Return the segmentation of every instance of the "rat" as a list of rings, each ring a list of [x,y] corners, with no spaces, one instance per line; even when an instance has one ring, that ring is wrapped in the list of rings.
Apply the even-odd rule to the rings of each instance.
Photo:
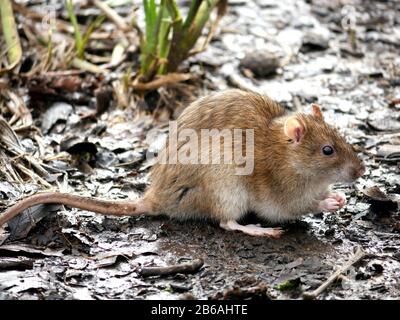
[[[201,154],[212,156],[221,148],[223,140],[229,153],[234,151],[235,147],[242,147],[249,160],[253,161],[253,169],[245,174],[237,174],[238,165],[232,161],[207,163],[160,161],[153,166],[150,172],[150,183],[141,199],[134,201],[112,201],[55,192],[40,193],[26,198],[6,210],[0,217],[0,226],[26,209],[37,204],[55,203],[107,215],[127,216],[148,215],[166,215],[175,219],[204,218],[216,220],[221,228],[230,231],[239,231],[252,236],[261,236],[279,238],[283,232],[281,228],[267,228],[257,224],[243,225],[238,222],[249,212],[254,212],[261,218],[276,223],[298,219],[304,214],[337,211],[346,204],[346,196],[342,193],[334,193],[330,187],[336,183],[351,183],[364,174],[365,167],[353,148],[336,129],[325,122],[320,106],[312,104],[311,113],[290,113],[275,101],[264,95],[248,91],[232,89],[208,95],[191,103],[178,118],[176,128],[169,135],[187,132],[199,133],[206,129],[240,132],[233,139],[220,139],[220,144],[213,148],[203,141],[199,144],[209,146],[199,152],[193,151],[191,160],[198,160]],[[174,155],[186,155],[191,152],[186,139],[175,142],[169,139],[159,156],[165,160],[172,150],[176,150]],[[250,145],[244,144],[245,132],[253,132]],[[212,159],[221,160],[222,156],[218,155]]]

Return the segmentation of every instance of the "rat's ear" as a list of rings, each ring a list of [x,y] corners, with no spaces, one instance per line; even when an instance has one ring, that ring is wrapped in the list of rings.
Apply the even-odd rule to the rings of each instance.
[[[300,120],[295,116],[293,116],[288,118],[285,122],[284,127],[284,132],[289,138],[297,143],[299,143],[305,131],[305,127],[301,120]]]
[[[323,114],[322,114],[320,106],[316,104],[313,104],[311,105],[312,109],[312,114],[317,117],[321,119],[323,119]]]

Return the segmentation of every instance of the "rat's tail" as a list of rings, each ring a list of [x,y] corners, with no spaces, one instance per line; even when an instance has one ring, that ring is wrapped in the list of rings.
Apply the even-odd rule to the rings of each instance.
[[[64,193],[51,192],[47,193],[41,193],[25,198],[13,206],[7,209],[4,213],[0,214],[0,227],[23,211],[35,205],[42,204],[60,204],[79,209],[106,215],[125,216],[135,216],[141,214],[152,214],[151,205],[142,200],[134,201],[119,201],[103,200],[86,197]]]

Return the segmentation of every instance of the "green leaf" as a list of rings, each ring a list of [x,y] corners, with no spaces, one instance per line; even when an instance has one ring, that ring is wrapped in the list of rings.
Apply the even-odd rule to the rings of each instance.
[[[104,21],[106,17],[105,15],[101,15],[97,17],[96,18],[96,19],[90,23],[82,39],[81,47],[79,52],[77,54],[79,58],[82,58],[84,55],[84,51],[92,33],[93,33],[95,29],[99,28]]]
[[[289,279],[275,286],[276,289],[282,291],[286,291],[291,290],[297,288],[300,284],[300,278],[296,278],[292,279]]]
[[[75,14],[73,8],[72,0],[67,0],[66,3],[66,7],[68,15],[74,30],[75,43],[76,51],[77,53],[85,51],[82,48],[82,37],[78,22]],[[79,58],[82,58],[82,56],[79,56],[79,53],[78,55]]]

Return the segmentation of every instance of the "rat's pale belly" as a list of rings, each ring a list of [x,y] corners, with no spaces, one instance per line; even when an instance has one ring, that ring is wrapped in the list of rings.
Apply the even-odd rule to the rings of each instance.
[[[259,216],[272,222],[281,222],[299,219],[302,216],[306,214],[311,213],[311,210],[298,205],[294,206],[288,203],[285,205],[279,205],[270,201],[264,201],[256,203],[253,207],[253,211],[257,213]]]

